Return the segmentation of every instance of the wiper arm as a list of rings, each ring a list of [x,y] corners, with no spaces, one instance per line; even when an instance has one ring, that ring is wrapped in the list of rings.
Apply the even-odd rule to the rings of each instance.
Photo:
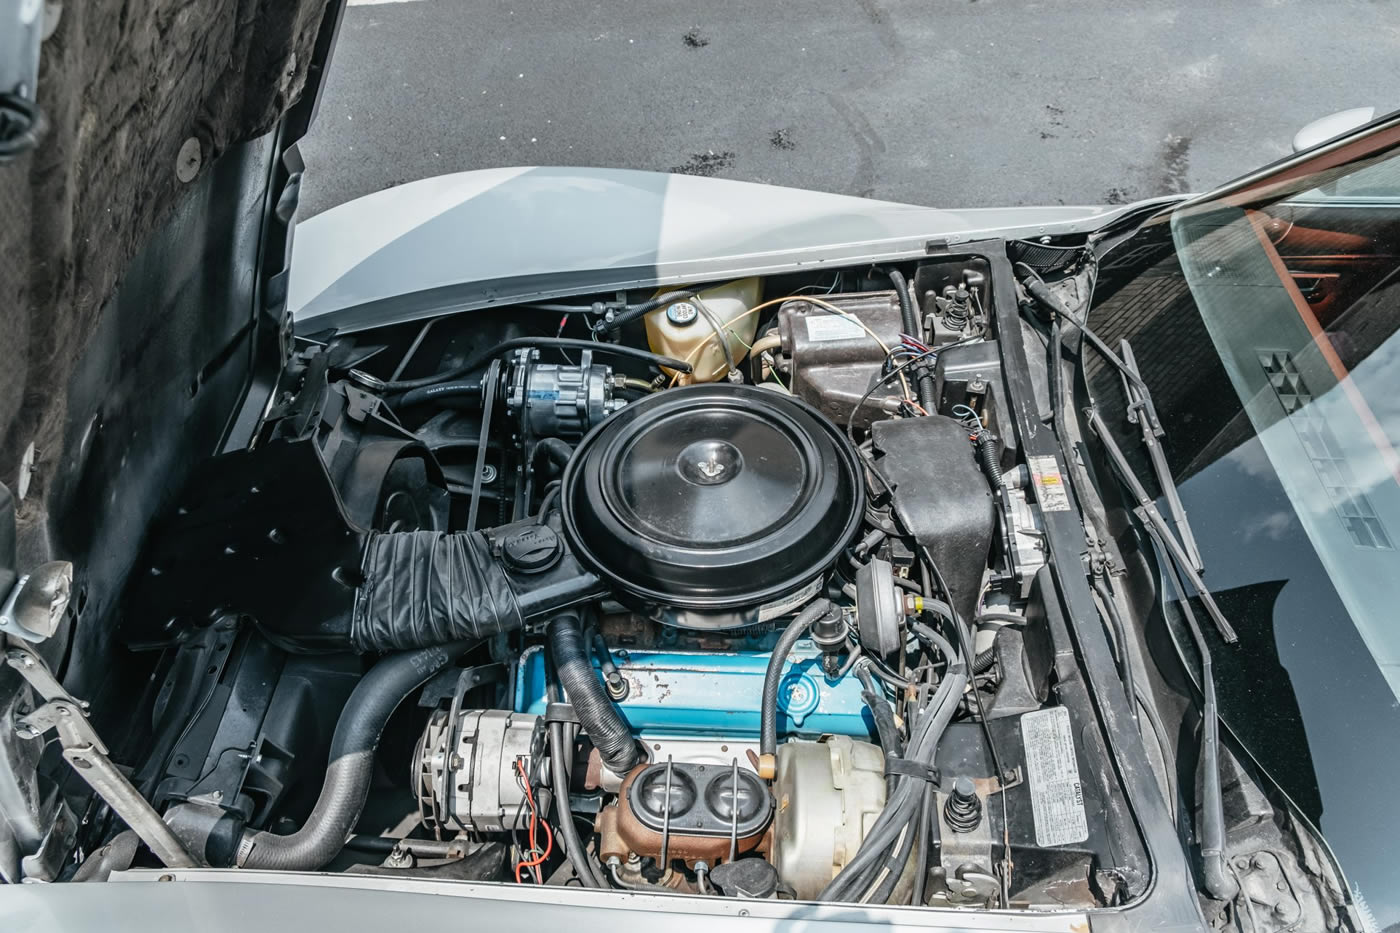
[[[1091,345],[1120,373],[1128,390],[1130,419],[1141,423],[1155,471],[1168,500],[1168,506],[1183,537],[1178,539],[1133,471],[1121,449],[1094,407],[1087,410],[1090,426],[1103,443],[1120,477],[1137,502],[1136,514],[1158,533],[1170,557],[1194,588],[1223,639],[1228,643],[1237,642],[1237,635],[1207,589],[1201,577],[1203,566],[1159,442],[1162,431],[1148,388],[1136,369],[1135,361],[1126,363],[1083,321],[1074,315],[1033,270],[1023,264],[1016,265],[1019,280],[1026,292],[1052,314],[1068,321],[1078,328]],[[1131,355],[1131,349],[1124,340],[1123,349]]]
[[[1202,725],[1200,743],[1200,766],[1202,770],[1201,827],[1199,839],[1203,882],[1206,890],[1214,899],[1230,901],[1239,893],[1239,885],[1227,869],[1222,789],[1219,758],[1219,714],[1211,652],[1189,602],[1181,577],[1188,579],[1226,643],[1237,642],[1237,636],[1192,566],[1182,545],[1171,533],[1164,518],[1131,469],[1124,454],[1096,409],[1091,407],[1086,413],[1091,428],[1100,439],[1121,479],[1138,503],[1135,512],[1146,525],[1148,533],[1157,545],[1170,555],[1165,574],[1181,596],[1181,611],[1201,661]]]
[[[1211,653],[1189,602],[1183,599],[1181,603],[1182,612],[1201,661],[1202,720],[1200,754],[1200,764],[1202,771],[1201,827],[1199,841],[1202,864],[1202,879],[1207,892],[1215,899],[1230,901],[1239,893],[1239,883],[1232,873],[1227,873],[1226,833],[1224,827],[1223,796],[1219,759],[1219,716]],[[1169,566],[1169,576],[1176,589],[1184,594],[1179,575]],[[1165,543],[1160,532],[1150,531],[1151,536],[1161,545]]]
[[[1229,644],[1238,641],[1235,631],[1219,608],[1181,543],[1171,532],[1170,528],[1155,503],[1133,471],[1117,442],[1096,408],[1090,407],[1086,412],[1090,427],[1099,438],[1121,480],[1136,501],[1135,514],[1153,530],[1170,557],[1194,589],[1223,639]]]
[[[1140,375],[1131,346],[1124,338],[1120,343],[1120,351],[1124,366],[1136,378],[1130,379],[1126,373],[1122,374],[1123,388],[1128,401],[1127,416],[1130,423],[1138,423],[1159,488],[1163,491],[1171,519],[1184,552],[1196,574],[1203,574],[1205,568],[1176,486],[1167,463],[1162,443],[1166,433],[1157,417],[1150,393]]]
[[[1018,264],[1018,278],[1029,295],[1053,314],[1065,318],[1078,328],[1091,345],[1120,372],[1128,389],[1129,413],[1141,424],[1152,461],[1183,539],[1177,540],[1095,407],[1086,410],[1089,426],[1100,439],[1118,475],[1137,503],[1135,512],[1158,547],[1168,552],[1166,575],[1182,598],[1181,609],[1201,660],[1202,723],[1200,757],[1202,784],[1200,848],[1203,887],[1216,900],[1232,901],[1239,892],[1239,885],[1227,869],[1222,791],[1219,762],[1219,714],[1210,649],[1189,602],[1182,577],[1188,579],[1226,643],[1235,643],[1238,637],[1200,578],[1200,559],[1159,443],[1163,434],[1149,391],[1139,374],[1126,340],[1121,347],[1127,360],[1121,359],[1091,330],[1073,315],[1030,267]],[[1051,366],[1058,366],[1058,359],[1051,359]],[[1182,542],[1189,542],[1190,554]],[[1111,594],[1102,594],[1110,602]]]

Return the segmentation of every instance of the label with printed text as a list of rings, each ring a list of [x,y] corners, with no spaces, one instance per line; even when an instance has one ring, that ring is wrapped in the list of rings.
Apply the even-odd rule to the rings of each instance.
[[[812,342],[858,339],[865,335],[865,331],[856,321],[836,315],[811,314],[805,317],[808,337]]]
[[[1088,826],[1074,745],[1072,724],[1068,710],[1062,706],[1026,714],[1021,717],[1022,738],[1025,752],[1026,779],[1030,790],[1037,845],[1044,847],[1082,842],[1088,839]]]
[[[1028,462],[1035,484],[1038,502],[1042,511],[1069,511],[1070,507],[1067,492],[1055,456],[1029,456]]]

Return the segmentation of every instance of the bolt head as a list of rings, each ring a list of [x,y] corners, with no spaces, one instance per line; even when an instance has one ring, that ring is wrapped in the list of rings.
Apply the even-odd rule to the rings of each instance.
[[[20,725],[15,727],[15,732],[17,736],[23,739],[33,739],[38,738],[38,732],[28,726]]]

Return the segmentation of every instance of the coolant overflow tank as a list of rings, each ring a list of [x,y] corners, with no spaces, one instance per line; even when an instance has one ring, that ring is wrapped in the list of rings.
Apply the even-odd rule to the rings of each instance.
[[[644,319],[649,347],[653,352],[690,362],[693,368],[691,374],[680,374],[677,381],[681,384],[713,382],[726,376],[728,369],[724,352],[715,332],[716,323],[724,329],[732,358],[736,363],[744,359],[756,331],[757,317],[747,311],[758,304],[761,282],[756,278],[746,278],[705,289],[692,297],[671,302],[648,314]]]
[[[813,900],[855,854],[869,829],[882,811],[886,798],[883,755],[879,747],[844,736],[832,736],[824,742],[788,742],[778,747],[774,794],[776,799],[772,859],[782,881],[792,886],[798,900]]]

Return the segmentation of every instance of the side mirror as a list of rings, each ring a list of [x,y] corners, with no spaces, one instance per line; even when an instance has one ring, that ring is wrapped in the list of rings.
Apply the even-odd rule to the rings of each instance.
[[[1308,123],[1295,134],[1292,141],[1292,152],[1299,152],[1337,137],[1371,122],[1375,115],[1375,107],[1360,107],[1337,112]]]

